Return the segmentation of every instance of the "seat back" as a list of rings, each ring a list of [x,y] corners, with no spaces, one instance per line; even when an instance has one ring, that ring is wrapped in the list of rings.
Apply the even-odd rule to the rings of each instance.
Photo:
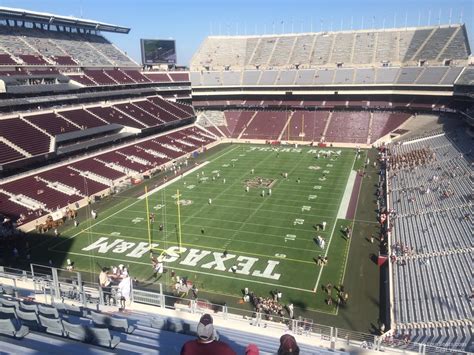
[[[79,306],[67,304],[68,303],[64,303],[64,305],[65,309],[68,314],[73,314],[79,316],[83,316],[83,308]]]
[[[27,304],[21,301],[20,304],[19,309],[20,309],[27,312],[38,312],[38,306],[35,304]]]
[[[119,328],[128,329],[128,320],[124,318],[118,318],[110,317],[110,326],[114,328]]]
[[[37,314],[34,312],[29,312],[21,310],[17,310],[16,313],[19,319],[21,320],[28,321],[32,321],[39,322]]]
[[[5,319],[16,319],[16,315],[15,308],[11,307],[2,307],[4,306],[0,307],[0,318]]]
[[[101,327],[106,327],[110,326],[111,322],[111,317],[95,312],[91,311],[91,317],[93,321],[94,325]]]
[[[110,342],[112,338],[109,330],[105,328],[97,328],[91,327],[89,329],[94,339],[92,340],[96,340],[103,344],[107,342]]]
[[[48,307],[43,305],[38,305],[38,310],[41,315],[51,318],[59,318],[59,314],[57,309],[52,307]]]
[[[11,319],[0,319],[0,332],[1,334],[14,335],[16,331],[16,329]]]
[[[35,330],[44,331],[43,327],[40,325],[37,313],[33,312],[26,312],[21,310],[17,310],[17,316],[19,320],[22,325]]]
[[[17,300],[7,299],[9,298],[0,297],[0,304],[4,306],[2,307],[13,307],[18,308],[19,306],[19,302]]]
[[[46,317],[40,314],[38,317],[39,317],[40,322],[41,326],[45,327],[47,332],[62,335],[63,333],[63,326],[60,319],[55,319]]]
[[[62,322],[64,329],[66,333],[69,338],[82,341],[86,341],[88,337],[87,334],[85,327],[81,325],[77,324],[73,324],[68,322],[64,320],[62,320]]]
[[[56,309],[60,312],[65,312],[66,310],[65,304],[63,303],[53,303],[53,307]]]

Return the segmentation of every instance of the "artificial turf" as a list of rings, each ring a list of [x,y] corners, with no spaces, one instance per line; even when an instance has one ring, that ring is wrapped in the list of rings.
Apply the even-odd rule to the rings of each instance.
[[[338,311],[336,304],[329,306],[325,302],[328,296],[321,287],[329,282],[336,286],[343,282],[351,243],[341,230],[354,222],[336,218],[351,170],[359,167],[364,160],[365,151],[358,160],[355,149],[299,147],[279,147],[232,144],[206,156],[206,164],[148,197],[149,211],[155,214],[155,221],[151,225],[151,239],[156,253],[179,245],[179,233],[176,194],[180,190],[180,201],[187,201],[180,206],[181,230],[181,247],[185,249],[175,261],[165,263],[165,273],[154,279],[148,251],[140,257],[127,256],[141,244],[146,250],[149,239],[147,225],[146,199],[115,197],[116,202],[112,207],[99,211],[98,219],[81,223],[78,227],[65,230],[61,236],[47,245],[50,255],[55,255],[65,262],[66,257],[73,260],[78,270],[97,272],[102,265],[128,264],[131,273],[143,286],[160,282],[172,286],[171,271],[194,282],[203,294],[212,295],[212,301],[224,299],[229,306],[239,306],[243,288],[247,287],[257,295],[266,296],[278,288],[283,294],[282,303],[294,303],[297,308],[336,315]],[[99,248],[83,250],[102,238],[105,249],[115,241],[122,240],[105,252],[100,252]],[[315,261],[318,255],[327,255],[329,262],[323,269]],[[271,187],[252,187],[246,192],[246,179],[257,185],[271,182]],[[246,263],[250,265],[249,274],[232,272],[232,265],[241,271]],[[326,240],[325,250],[317,245],[314,238],[319,235]],[[265,278],[254,274],[274,265],[272,271]],[[339,152],[330,157],[316,156],[324,151]],[[324,231],[315,229],[315,224],[327,223]],[[212,262],[216,258],[224,259],[224,267]],[[155,188],[155,183],[149,183],[148,190]],[[164,231],[158,231],[161,223],[164,227]],[[190,257],[194,252],[195,260]]]

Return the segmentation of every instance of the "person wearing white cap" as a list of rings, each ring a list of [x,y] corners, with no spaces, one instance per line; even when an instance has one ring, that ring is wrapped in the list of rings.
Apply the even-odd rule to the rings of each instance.
[[[237,354],[229,345],[221,341],[217,340],[217,334],[214,328],[212,316],[208,314],[204,314],[200,319],[197,328],[197,339],[188,341],[181,347],[181,355],[235,355]]]

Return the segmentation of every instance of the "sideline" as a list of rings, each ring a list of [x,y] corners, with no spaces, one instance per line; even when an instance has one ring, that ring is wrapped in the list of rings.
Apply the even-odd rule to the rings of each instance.
[[[340,202],[339,209],[337,215],[338,220],[339,219],[345,219],[350,203],[356,179],[357,173],[356,171],[352,170],[351,170],[346,186],[341,203]]]

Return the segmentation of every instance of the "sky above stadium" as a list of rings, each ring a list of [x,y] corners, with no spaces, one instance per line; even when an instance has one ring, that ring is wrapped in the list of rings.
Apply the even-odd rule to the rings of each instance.
[[[177,44],[178,65],[188,65],[192,56],[207,35],[243,35],[331,31],[382,28],[404,27],[457,23],[466,23],[472,51],[474,31],[474,2],[470,0],[342,0],[335,1],[303,0],[137,0],[0,0],[0,6],[19,8],[95,20],[132,28],[129,35],[103,34],[133,58],[140,63],[140,38],[175,39]]]

